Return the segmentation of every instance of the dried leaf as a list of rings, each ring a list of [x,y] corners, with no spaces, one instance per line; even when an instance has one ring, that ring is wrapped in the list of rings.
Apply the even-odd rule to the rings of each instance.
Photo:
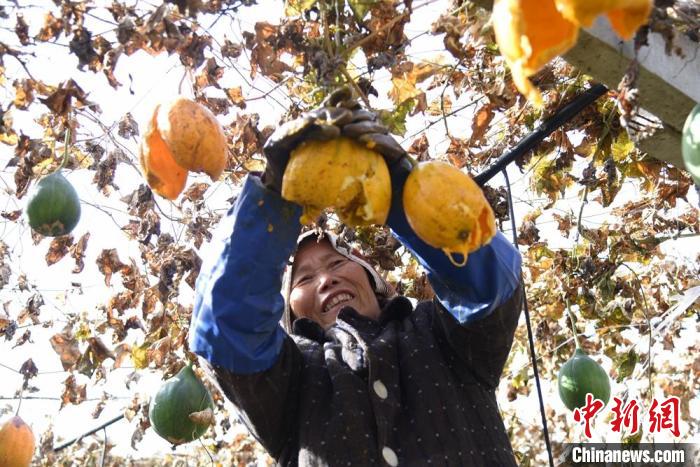
[[[45,258],[47,265],[50,266],[61,260],[69,251],[69,247],[72,247],[73,243],[73,235],[62,235],[64,236],[55,237],[51,242]]]
[[[139,136],[139,131],[137,122],[134,119],[130,112],[127,112],[124,116],[119,122],[118,127],[118,132],[119,136],[125,139],[129,139],[133,137]]]
[[[193,412],[188,415],[189,420],[200,426],[209,426],[214,424],[215,420],[213,411],[210,407],[202,411]]]
[[[169,335],[163,338],[158,340],[151,345],[147,351],[147,359],[149,363],[153,363],[156,368],[162,367],[168,357],[171,353],[171,339]]]
[[[76,274],[81,273],[84,267],[84,262],[85,250],[86,250],[88,241],[90,237],[90,232],[86,232],[79,240],[79,241],[70,247],[70,252],[71,256],[75,261],[75,266],[72,272]]]
[[[118,254],[116,249],[104,249],[98,257],[96,261],[99,270],[105,277],[105,284],[109,287],[111,284],[111,278],[113,274],[121,271],[126,265],[120,261]]]
[[[72,334],[63,332],[63,333],[56,334],[49,339],[54,350],[58,355],[61,361],[64,370],[69,371],[77,362],[81,356],[79,349],[78,344]]]
[[[228,88],[225,90],[228,97],[233,104],[234,105],[242,109],[246,109],[246,104],[244,96],[243,98],[242,87],[236,87],[234,88]]]
[[[22,80],[16,80],[13,84],[15,91],[15,97],[12,104],[19,110],[27,110],[28,108],[34,100],[34,81],[30,79],[24,79]]]
[[[86,385],[77,385],[75,377],[72,373],[64,382],[64,390],[61,396],[61,408],[62,408],[69,404],[78,405],[84,401],[86,397]]]
[[[1,217],[10,221],[15,221],[22,215],[22,211],[20,208],[19,210],[13,211],[3,211],[0,215]]]
[[[37,40],[46,42],[52,40],[58,39],[64,29],[64,22],[63,18],[59,17],[59,18],[54,17],[50,10],[45,16],[44,20],[44,24],[36,37]]]
[[[470,145],[477,145],[481,143],[485,135],[494,116],[494,108],[491,103],[487,103],[480,108],[475,114],[472,121],[472,133],[470,139]]]
[[[211,186],[207,183],[195,183],[190,186],[183,194],[183,198],[188,200],[194,203],[195,202],[202,201],[205,191]]]
[[[21,367],[19,371],[23,376],[24,380],[24,384],[25,388],[30,379],[36,377],[38,374],[38,369],[31,358],[30,358],[24,362]]]

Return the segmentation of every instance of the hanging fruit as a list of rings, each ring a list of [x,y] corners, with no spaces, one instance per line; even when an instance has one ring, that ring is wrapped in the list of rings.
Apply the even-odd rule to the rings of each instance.
[[[74,229],[80,220],[81,210],[80,202],[76,191],[69,181],[61,174],[60,170],[44,177],[36,184],[29,197],[25,212],[31,228],[42,235],[49,236],[59,236],[68,234]]]
[[[493,7],[492,20],[497,44],[511,72],[515,86],[536,106],[542,106],[542,98],[540,92],[528,79],[552,59],[566,52],[577,43],[579,27],[589,27],[600,14],[606,14],[614,30],[624,39],[630,39],[638,28],[647,22],[654,0],[496,0]]]
[[[420,163],[413,168],[406,181],[403,191],[403,205],[408,222],[416,234],[429,245],[442,249],[456,266],[466,265],[468,254],[488,243],[496,233],[495,218],[493,211],[478,185],[469,176],[450,164],[439,161]],[[462,256],[461,261],[456,261],[453,257],[454,253]]]
[[[0,466],[5,467],[28,467],[31,463],[34,451],[35,443],[35,439],[32,431],[19,416],[15,416],[4,423],[0,429]]]
[[[575,45],[578,37],[578,27],[572,22],[563,17],[556,7],[553,0],[497,0],[494,4],[492,18],[495,37],[501,53],[511,71],[515,86],[530,101],[539,107],[542,103],[541,93],[532,84],[528,78],[533,75],[552,59],[568,50]]]
[[[558,386],[560,398],[567,408],[571,410],[585,406],[586,402],[586,395],[590,393],[605,404],[609,401],[610,393],[610,383],[608,375],[600,365],[588,356],[582,349],[577,347],[574,354],[561,368],[558,375]]]
[[[206,108],[198,103],[183,97],[178,97],[172,101],[156,106],[140,146],[140,162],[143,173],[152,189],[165,198],[175,199],[185,187],[188,171],[204,172],[214,180],[218,179],[225,168],[227,145],[225,135],[215,116]]]
[[[209,392],[192,370],[191,363],[181,369],[179,373],[165,382],[151,401],[149,411],[149,418],[156,433],[174,445],[186,443],[198,438],[204,434],[213,422],[213,401]]]
[[[693,178],[696,184],[700,186],[700,103],[693,108],[688,116],[683,127],[682,140],[682,154],[686,168]]]
[[[300,144],[292,153],[284,173],[281,192],[283,198],[297,203],[303,206],[304,212],[300,222],[310,224],[325,208],[334,208],[343,222],[353,226],[385,223],[391,203],[391,185],[389,172],[386,163],[380,154],[361,145],[345,136],[327,141],[308,140]]]
[[[555,0],[556,7],[561,13],[563,17],[583,27],[590,27],[599,15],[605,14],[610,22],[612,27],[620,37],[626,40],[631,39],[638,28],[647,22],[653,6],[653,0]]]

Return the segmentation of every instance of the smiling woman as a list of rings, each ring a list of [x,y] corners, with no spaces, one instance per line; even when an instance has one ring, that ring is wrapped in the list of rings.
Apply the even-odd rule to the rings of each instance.
[[[281,465],[486,465],[515,466],[515,459],[494,395],[512,343],[521,308],[520,253],[499,233],[490,243],[473,252],[464,268],[455,266],[440,250],[423,242],[406,220],[401,197],[411,167],[398,159],[389,164],[392,180],[392,204],[387,222],[396,237],[426,269],[437,299],[419,302],[415,308],[408,298],[396,294],[373,268],[327,234],[320,238],[314,230],[299,237],[301,206],[285,200],[267,179],[251,173],[224,224],[223,241],[211,250],[197,280],[197,293],[190,331],[190,349],[201,356],[251,432]],[[272,135],[264,149],[269,163],[279,164],[278,173],[283,173],[290,141]],[[287,264],[294,253],[291,269]]]
[[[309,237],[300,243],[294,262],[291,278],[291,288],[288,299],[290,311],[294,316],[312,319],[327,328],[335,323],[336,317],[342,308],[351,307],[361,315],[371,319],[379,319],[380,309],[373,285],[370,281],[370,274],[362,265],[340,254],[328,240],[314,241],[314,237]]]

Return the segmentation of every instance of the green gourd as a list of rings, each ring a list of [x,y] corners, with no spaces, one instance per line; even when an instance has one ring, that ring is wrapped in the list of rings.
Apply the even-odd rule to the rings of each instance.
[[[81,208],[77,192],[71,183],[58,171],[42,178],[35,186],[29,196],[29,200],[26,209],[26,214],[30,227],[41,235],[50,236],[59,236],[68,234],[74,229],[80,220]]]
[[[153,427],[157,434],[174,445],[186,443],[199,438],[207,431],[212,420],[213,401],[210,393],[195,374],[190,364],[182,368],[179,373],[165,382],[158,391],[151,401],[149,411],[149,418]]]

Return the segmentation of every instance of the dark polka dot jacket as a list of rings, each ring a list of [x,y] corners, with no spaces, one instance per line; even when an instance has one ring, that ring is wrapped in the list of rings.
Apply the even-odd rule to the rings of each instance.
[[[341,310],[336,325],[326,331],[310,320],[298,319],[294,324],[294,332],[285,339],[280,357],[269,371],[240,376],[214,364],[212,370],[224,393],[238,408],[243,422],[281,466],[371,466],[378,465],[427,466],[515,466],[515,460],[497,405],[495,391],[511,347],[521,308],[522,289],[518,288],[514,294],[486,318],[462,325],[436,301],[420,302],[414,310],[408,298],[396,297],[385,306],[380,321],[368,320],[349,307]]]

